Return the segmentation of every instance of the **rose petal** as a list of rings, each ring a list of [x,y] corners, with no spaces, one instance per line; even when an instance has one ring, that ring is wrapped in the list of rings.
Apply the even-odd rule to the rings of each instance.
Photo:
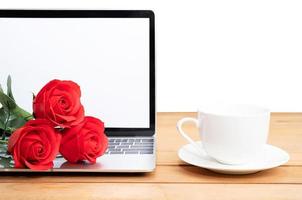
[[[13,133],[9,138],[8,145],[8,152],[12,153],[13,149],[15,145],[18,141],[18,140],[23,129],[24,128],[20,128],[15,131]]]
[[[73,127],[62,134],[62,139],[60,149],[61,154],[63,155],[65,159],[69,161],[74,163],[83,160],[87,160],[92,163],[95,163],[97,158],[98,157],[104,154],[108,146],[108,141],[107,137],[104,133],[104,124],[101,120],[91,117],[85,117],[83,121],[78,125]]]
[[[53,167],[53,162],[49,162],[49,163],[43,165],[39,164],[40,165],[34,164],[33,164],[25,160],[24,163],[25,161],[25,166],[26,166],[31,169],[34,170],[47,170]]]
[[[15,167],[18,168],[28,167],[34,170],[41,170],[48,169],[53,166],[53,162],[58,152],[61,138],[60,134],[55,132],[53,128],[51,123],[47,120],[43,119],[36,119],[28,122],[21,128],[16,131],[10,142],[10,151],[13,152],[13,156],[15,163]]]

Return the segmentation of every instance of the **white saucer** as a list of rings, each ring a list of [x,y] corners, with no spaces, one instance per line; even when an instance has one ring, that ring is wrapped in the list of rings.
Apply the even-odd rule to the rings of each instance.
[[[192,165],[208,169],[215,172],[226,174],[249,174],[254,173],[259,171],[273,168],[281,165],[289,161],[289,156],[287,152],[277,147],[267,144],[264,149],[264,151],[259,158],[255,161],[248,163],[240,165],[229,165],[223,164],[210,157],[205,153],[201,155],[197,152],[192,144],[186,144],[178,151],[178,155],[181,160]],[[197,144],[203,149],[201,141],[198,141]]]

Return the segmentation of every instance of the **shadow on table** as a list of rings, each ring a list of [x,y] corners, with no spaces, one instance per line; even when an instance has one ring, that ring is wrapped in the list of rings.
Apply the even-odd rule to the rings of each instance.
[[[261,176],[266,176],[270,174],[275,172],[279,168],[276,168],[268,170],[260,171],[248,174],[224,174],[216,172],[206,169],[194,166],[184,164],[180,164],[179,167],[181,168],[182,172],[183,173],[184,173],[191,176],[201,176],[205,177],[205,176],[209,177],[226,178],[235,178],[233,177],[240,178],[240,177],[244,178],[256,176],[258,177]]]
[[[103,173],[97,172],[1,172],[0,175],[2,177],[11,177],[13,176],[18,177],[22,176],[31,177],[38,177],[43,176],[47,177],[47,176],[51,177],[52,176],[56,176],[61,177],[59,176],[70,177],[80,176],[83,177],[95,176],[112,177],[142,177],[149,173],[145,173],[143,172],[137,173],[127,173],[107,172],[101,172]]]

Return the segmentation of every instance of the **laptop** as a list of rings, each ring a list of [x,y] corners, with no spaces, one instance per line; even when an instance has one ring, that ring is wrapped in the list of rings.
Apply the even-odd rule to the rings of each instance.
[[[0,10],[0,83],[4,85],[9,74],[12,78],[13,94],[18,105],[28,111],[32,113],[32,93],[36,94],[46,83],[53,79],[72,80],[80,85],[82,93],[81,101],[85,108],[85,116],[96,116],[105,123],[105,132],[108,137],[109,145],[105,154],[97,159],[96,164],[89,164],[85,162],[74,164],[69,163],[59,154],[54,162],[54,167],[48,172],[150,172],[154,170],[156,161],[155,128],[155,53],[154,12],[146,10],[53,10]],[[17,172],[32,171],[28,169],[16,169],[11,166],[0,165],[0,171]]]

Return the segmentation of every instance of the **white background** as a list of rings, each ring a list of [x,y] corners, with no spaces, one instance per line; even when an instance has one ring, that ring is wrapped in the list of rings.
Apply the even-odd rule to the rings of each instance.
[[[207,1],[195,0],[66,0],[50,0],[46,1],[36,0],[12,0],[0,2],[1,8],[56,8],[99,9],[151,9],[155,11],[156,17],[157,73],[157,111],[194,111],[198,105],[213,102],[229,102],[257,104],[269,107],[274,111],[302,111],[302,47],[302,2],[291,0],[211,0]]]

